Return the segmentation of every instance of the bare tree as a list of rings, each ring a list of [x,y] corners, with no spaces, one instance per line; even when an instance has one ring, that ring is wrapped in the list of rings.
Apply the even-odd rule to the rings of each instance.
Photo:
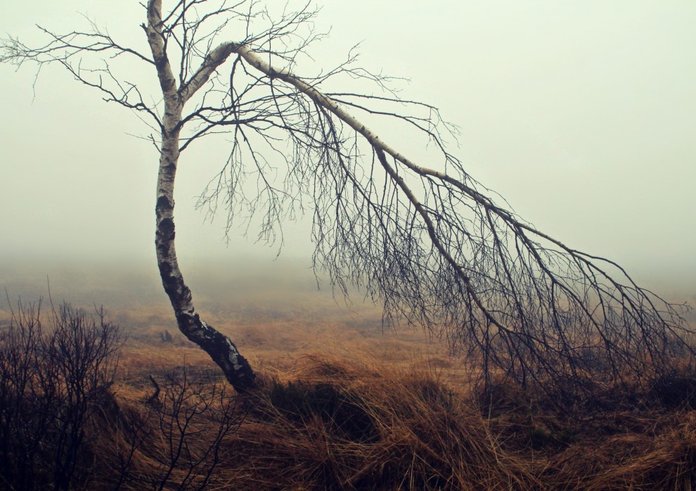
[[[356,67],[353,54],[336,67],[313,76],[296,76],[300,61],[323,35],[313,30],[314,11],[310,3],[295,11],[270,12],[262,1],[172,0],[165,10],[161,0],[148,0],[146,7],[147,48],[128,47],[91,22],[86,30],[58,33],[42,28],[47,44],[32,48],[13,38],[2,43],[1,62],[61,65],[80,82],[101,92],[105,99],[135,111],[153,126],[160,159],[156,207],[156,243],[159,271],[182,333],[209,353],[238,392],[254,386],[254,371],[230,340],[200,318],[180,270],[174,244],[174,183],[180,155],[195,142],[222,132],[230,141],[229,158],[201,196],[201,204],[214,212],[222,205],[228,214],[228,228],[240,212],[261,217],[261,238],[276,238],[283,217],[309,206],[313,217],[314,265],[329,274],[332,284],[344,292],[353,284],[384,303],[385,320],[417,323],[445,336],[480,364],[485,381],[497,372],[523,383],[546,383],[570,377],[577,380],[603,375],[612,380],[634,377],[645,379],[670,368],[677,356],[693,358],[686,325],[672,305],[641,287],[616,263],[572,248],[531,226],[470,176],[444,145],[449,129],[434,106],[402,99],[388,90],[386,79]],[[404,132],[424,136],[438,151],[438,158],[426,167],[406,157],[366,127],[366,120],[401,125]],[[115,70],[121,58],[131,58],[158,76],[159,93],[147,96],[144,85],[131,82]],[[372,87],[360,93],[340,88],[347,78],[359,79]],[[258,192],[247,197],[243,183],[251,178]],[[282,183],[273,177],[277,165],[286,167]]]

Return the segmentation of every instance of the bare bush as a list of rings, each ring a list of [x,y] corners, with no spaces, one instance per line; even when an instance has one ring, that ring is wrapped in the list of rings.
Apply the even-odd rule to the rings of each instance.
[[[91,315],[66,303],[50,311],[50,329],[44,329],[40,302],[28,305],[19,302],[13,311],[9,324],[0,330],[0,478],[9,488],[26,490],[51,488],[66,490],[76,485],[77,480],[83,485],[89,480],[92,463],[85,460],[81,452],[87,442],[86,423],[102,402],[110,396],[109,389],[113,381],[117,362],[117,351],[120,345],[119,329],[105,319],[103,309]]]
[[[236,397],[226,385],[212,377],[194,378],[185,367],[179,371],[168,374],[165,382],[161,384],[152,379],[155,391],[146,401],[146,410],[137,418],[131,418],[122,430],[124,441],[117,453],[117,459],[120,464],[115,487],[140,489],[145,485],[152,489],[204,489],[216,480],[215,472],[221,463],[235,457],[227,452],[224,443],[225,439],[237,429],[243,420],[244,412],[240,408]]]

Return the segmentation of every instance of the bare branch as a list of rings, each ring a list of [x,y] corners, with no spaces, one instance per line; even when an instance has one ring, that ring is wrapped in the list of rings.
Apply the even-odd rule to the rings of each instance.
[[[486,378],[496,369],[521,382],[543,383],[572,375],[579,383],[589,377],[595,381],[599,373],[616,381],[628,377],[646,379],[670,369],[672,360],[685,355],[693,360],[688,329],[673,305],[639,286],[614,262],[575,250],[526,223],[479,191],[479,186],[444,149],[437,124],[427,117],[416,117],[349,104],[370,113],[408,123],[437,143],[445,162],[458,176],[416,164],[385,142],[332,98],[286,70],[277,70],[245,45],[238,50],[241,57],[273,80],[282,80],[312,100],[318,109],[306,116],[320,133],[321,149],[313,148],[317,179],[313,197],[321,211],[315,213],[315,239],[317,243],[316,262],[330,272],[332,280],[344,290],[346,279],[367,289],[372,295],[383,300],[387,311],[443,333],[482,364]],[[385,174],[376,177],[372,166],[368,179],[360,178],[360,154],[352,158],[345,147],[342,124],[359,134],[374,152]],[[284,128],[299,140],[305,136],[293,126]],[[381,192],[374,187],[375,179],[385,184]],[[315,143],[306,139],[300,142],[310,148]]]
[[[357,67],[355,50],[342,63],[312,76],[296,76],[300,59],[310,59],[308,49],[325,36],[314,28],[315,8],[308,2],[296,11],[251,0],[234,1],[176,0],[164,13],[161,0],[148,0],[144,27],[151,52],[148,56],[120,44],[90,22],[91,31],[56,34],[44,29],[49,41],[41,48],[29,48],[14,38],[1,43],[0,62],[61,65],[81,83],[100,90],[104,98],[155,120],[161,141],[155,143],[160,159],[157,198],[157,256],[162,280],[183,333],[206,350],[240,391],[253,386],[254,372],[229,339],[200,319],[180,270],[174,244],[174,183],[180,155],[194,142],[222,135],[229,143],[229,155],[198,201],[211,214],[224,207],[227,235],[240,216],[247,226],[260,217],[259,239],[283,243],[282,221],[310,209],[313,217],[314,265],[327,273],[334,287],[345,293],[353,286],[384,305],[385,321],[418,324],[447,339],[476,363],[485,382],[500,374],[522,383],[549,387],[562,380],[575,380],[579,389],[596,380],[645,382],[683,362],[694,363],[692,336],[677,307],[639,285],[615,262],[574,249],[519,218],[504,200],[472,178],[446,146],[458,133],[432,105],[401,98],[391,87],[392,79]],[[110,63],[124,55],[155,67],[161,93],[148,97],[141,85],[118,76]],[[402,141],[390,145],[367,124],[397,126],[406,138],[420,141],[432,150],[424,166],[400,152]],[[356,81],[369,86],[374,92],[354,90]],[[82,64],[88,56],[101,63]]]

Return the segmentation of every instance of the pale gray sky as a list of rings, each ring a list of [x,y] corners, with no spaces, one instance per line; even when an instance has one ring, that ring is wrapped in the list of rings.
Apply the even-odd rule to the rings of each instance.
[[[505,197],[516,211],[537,227],[573,246],[620,261],[647,283],[662,287],[668,282],[696,293],[696,1],[588,0],[436,0],[428,2],[405,0],[324,1],[317,27],[332,29],[331,37],[314,52],[316,66],[332,66],[359,40],[362,66],[411,79],[400,86],[403,96],[432,103],[461,128],[460,147],[452,149],[473,176]],[[57,255],[111,259],[153,258],[153,211],[157,156],[151,145],[130,135],[147,135],[147,129],[131,114],[117,106],[102,103],[98,94],[74,82],[61,70],[45,69],[33,92],[34,69],[0,66],[0,92],[3,96],[3,116],[0,120],[0,261]],[[0,6],[0,33],[19,35],[28,42],[36,39],[35,22],[61,30],[81,25],[80,11],[125,41],[143,45],[142,12],[137,1],[39,0],[28,2],[4,0]],[[178,250],[184,269],[188,259],[258,253],[260,246],[241,239],[225,246],[222,219],[210,225],[193,208],[195,197],[210,176],[214,161],[201,166],[184,155],[178,180]],[[286,255],[307,255],[312,248],[304,224],[289,228]],[[416,156],[420,150],[385,130],[394,146]],[[132,75],[145,80],[155,75],[145,72]]]

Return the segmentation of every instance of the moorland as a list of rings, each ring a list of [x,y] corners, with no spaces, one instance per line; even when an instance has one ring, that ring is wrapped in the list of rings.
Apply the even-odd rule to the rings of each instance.
[[[215,273],[200,267],[190,275],[200,310],[208,321],[233,339],[255,368],[260,381],[258,390],[242,396],[233,393],[206,354],[180,336],[155,277],[147,273],[127,274],[121,269],[55,271],[45,286],[38,275],[27,280],[21,271],[4,271],[8,295],[0,313],[2,324],[0,451],[0,487],[6,489],[666,489],[692,489],[696,475],[696,379],[692,372],[677,372],[627,394],[624,387],[602,386],[568,404],[558,404],[561,393],[526,390],[502,379],[484,392],[477,377],[477,368],[449,349],[445,340],[408,326],[384,326],[379,307],[355,294],[348,303],[324,285],[317,291],[315,277],[304,267],[276,263],[262,270],[249,267]],[[63,298],[81,307],[61,307]]]

